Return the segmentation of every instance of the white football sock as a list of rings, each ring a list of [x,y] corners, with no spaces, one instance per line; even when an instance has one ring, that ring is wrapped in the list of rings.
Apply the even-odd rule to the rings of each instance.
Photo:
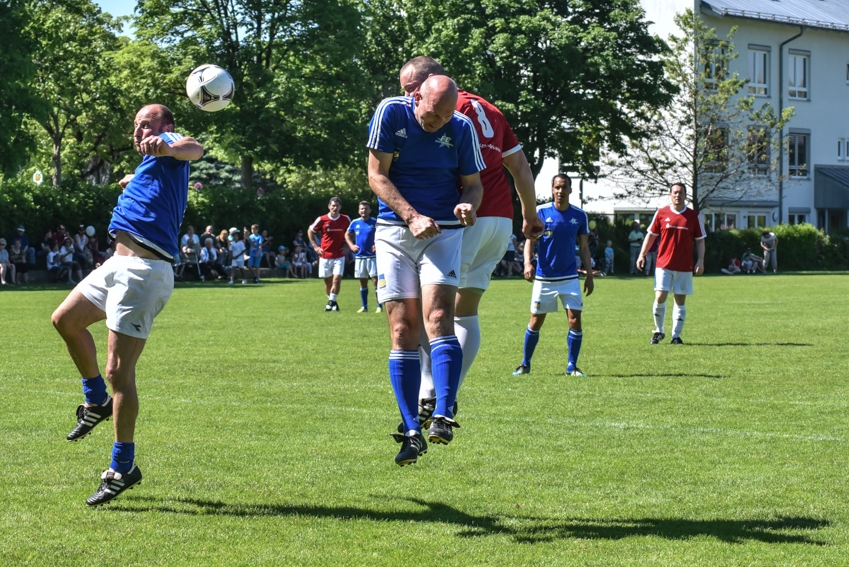
[[[655,332],[664,333],[664,322],[666,311],[666,302],[660,304],[655,302],[653,306],[653,312],[655,324]]]
[[[423,340],[419,347],[419,353],[421,364],[421,380],[419,394],[419,399],[435,398],[436,396],[432,373],[430,350],[430,344],[427,339],[426,335],[422,334]]]
[[[338,294],[332,293],[330,293],[328,297],[330,301],[336,301],[338,297]]]
[[[684,324],[686,316],[686,305],[680,305],[675,304],[673,307],[673,338],[679,337],[682,331]]]
[[[454,317],[455,327],[455,333],[461,346],[463,353],[462,365],[459,386],[462,386],[463,382],[479,351],[481,342],[481,334],[478,315],[472,315],[474,316]]]

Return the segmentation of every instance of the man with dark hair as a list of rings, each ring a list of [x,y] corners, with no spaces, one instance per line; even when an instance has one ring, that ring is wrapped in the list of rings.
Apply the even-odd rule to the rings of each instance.
[[[370,277],[373,281],[375,286],[375,293],[377,293],[377,271],[375,249],[375,232],[376,220],[370,217],[371,209],[370,204],[366,201],[360,201],[358,211],[360,218],[353,221],[344,235],[349,248],[355,255],[355,272],[354,276],[360,280],[360,293],[362,306],[357,313],[368,312],[368,282]],[[382,312],[382,307],[378,299],[376,313]]]
[[[328,300],[324,311],[340,311],[337,301],[345,266],[345,235],[351,223],[350,219],[347,215],[341,214],[342,203],[340,197],[332,197],[328,204],[329,213],[318,217],[308,229],[308,237],[315,251],[319,257],[319,277],[324,279],[326,292]],[[321,233],[321,243],[316,241],[316,233]]]
[[[463,230],[461,256],[460,281],[455,303],[454,319],[456,334],[463,350],[463,362],[460,378],[461,385],[478,354],[481,342],[481,331],[478,315],[480,302],[490,283],[492,273],[505,254],[510,236],[513,232],[512,222],[514,211],[511,189],[504,172],[505,166],[511,174],[522,206],[523,232],[526,238],[535,239],[541,234],[544,225],[536,215],[536,196],[533,175],[522,148],[506,119],[499,109],[481,97],[459,89],[456,110],[469,118],[475,128],[486,167],[480,172],[483,194],[480,206],[476,212],[477,223]],[[413,95],[428,77],[446,75],[441,65],[431,57],[421,56],[411,60],[400,69],[399,78],[402,87],[407,95]],[[419,399],[421,421],[426,424],[434,408],[436,393],[434,388],[428,342],[424,341],[421,346],[422,370],[422,381]]]
[[[656,239],[660,239],[655,277],[656,299],[653,306],[655,328],[650,343],[657,344],[665,338],[664,325],[666,310],[666,300],[669,292],[673,292],[674,298],[672,344],[683,344],[681,334],[686,316],[685,300],[687,295],[691,295],[693,290],[693,274],[701,275],[704,269],[705,239],[706,233],[700,217],[695,211],[686,206],[686,184],[678,182],[672,185],[670,189],[671,205],[659,209],[655,214],[644,241],[637,262],[637,269],[643,270],[646,260],[646,254],[652,247]],[[693,267],[693,248],[695,242],[698,259]]]
[[[136,385],[136,364],[143,350],[155,317],[165,306],[173,290],[173,273],[171,264],[178,255],[179,229],[187,203],[188,192],[189,162],[200,159],[205,151],[195,139],[174,133],[173,115],[165,106],[154,104],[143,107],[135,117],[133,134],[135,149],[144,157],[133,175],[126,175],[119,183],[124,191],[118,199],[108,230],[110,236],[115,238],[115,255],[78,284],[53,314],[52,322],[64,341],[81,376],[85,403],[77,408],[78,425],[67,435],[68,442],[84,438],[100,422],[113,416],[115,439],[110,467],[101,475],[102,482],[93,495],[86,500],[87,505],[95,506],[109,501],[141,481],[142,475],[135,461],[134,431],[139,407]],[[106,370],[113,396],[109,396],[98,366],[96,347],[88,326],[104,319],[109,330]]]

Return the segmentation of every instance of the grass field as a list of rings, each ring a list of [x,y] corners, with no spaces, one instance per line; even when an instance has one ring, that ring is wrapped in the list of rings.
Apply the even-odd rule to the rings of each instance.
[[[652,291],[649,279],[597,279],[596,292],[585,301],[584,342],[580,365],[589,378],[565,377],[566,316],[548,317],[530,375],[513,378],[528,317],[530,285],[520,280],[496,281],[482,304],[483,347],[459,398],[461,427],[450,447],[434,446],[415,466],[399,468],[393,462],[398,447],[389,436],[399,420],[387,374],[388,336],[384,315],[355,313],[359,300],[355,281],[344,280],[339,313],[325,313],[322,283],[277,280],[258,286],[180,286],[159,318],[138,369],[141,410],[137,432],[137,461],[146,479],[110,505],[88,510],[84,504],[110,460],[111,421],[77,444],[64,441],[81,398],[79,380],[49,317],[68,291],[57,287],[0,292],[3,336],[0,370],[0,565],[358,565],[849,566],[849,381],[847,335],[849,276],[837,274],[699,278],[689,303],[684,346],[650,345]],[[105,344],[105,326],[92,328],[100,346]]]

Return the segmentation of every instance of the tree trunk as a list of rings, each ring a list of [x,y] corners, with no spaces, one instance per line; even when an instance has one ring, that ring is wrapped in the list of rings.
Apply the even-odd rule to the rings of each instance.
[[[243,189],[249,189],[252,187],[253,165],[253,158],[250,156],[243,156],[241,162],[241,184]]]
[[[59,186],[62,181],[62,169],[61,146],[61,140],[54,140],[53,145],[53,151],[52,155],[53,167],[52,183],[54,187]]]

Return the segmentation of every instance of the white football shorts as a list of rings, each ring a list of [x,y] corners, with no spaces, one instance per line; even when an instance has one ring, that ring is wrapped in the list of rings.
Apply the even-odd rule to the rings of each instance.
[[[376,258],[372,256],[373,257],[355,257],[355,278],[372,278],[377,277],[377,269]]]
[[[508,241],[512,232],[512,219],[501,217],[484,217],[478,219],[474,225],[463,229],[463,240],[461,253],[460,288],[473,288],[484,290],[488,289],[492,273],[496,266],[502,259],[508,247]]]
[[[231,267],[242,268],[244,268],[245,263],[245,259],[243,255],[238,255],[237,257],[233,257],[231,261]]]
[[[377,292],[379,303],[395,300],[419,297],[421,287],[427,285],[440,285],[459,286],[460,256],[463,228],[446,229],[432,238],[420,240],[415,238],[406,226],[383,225],[377,224],[375,243],[376,248],[378,276]]]
[[[534,280],[530,310],[532,314],[550,313],[558,311],[558,299],[560,300],[564,308],[574,311],[582,311],[581,281],[577,278],[565,280],[549,281]]]
[[[322,258],[319,259],[319,278],[325,278],[333,276],[342,276],[344,272],[344,268],[345,258],[343,257],[330,259]]]
[[[660,268],[656,268],[655,275],[655,291],[660,291],[671,292],[678,295],[692,295],[693,291],[693,273],[689,272],[677,271]]]
[[[171,264],[165,261],[129,256],[114,255],[80,282],[77,288],[85,297],[106,314],[106,326],[112,331],[137,338],[147,339],[151,331],[154,319],[161,311],[169,300],[173,290],[174,275]]]

